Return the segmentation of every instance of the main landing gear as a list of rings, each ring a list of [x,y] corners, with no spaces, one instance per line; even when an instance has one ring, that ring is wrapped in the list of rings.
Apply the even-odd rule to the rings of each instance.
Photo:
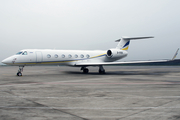
[[[105,74],[105,70],[101,64],[99,67],[99,74]],[[89,69],[85,67],[81,67],[81,70],[83,70],[83,73],[87,74],[89,71]]]
[[[85,67],[81,67],[81,70],[83,70],[83,73],[88,73],[89,71],[89,69]]]
[[[24,66],[19,66],[19,69],[17,73],[17,76],[22,76],[22,73]]]
[[[99,67],[99,74],[105,74],[105,70],[102,65],[100,66]]]

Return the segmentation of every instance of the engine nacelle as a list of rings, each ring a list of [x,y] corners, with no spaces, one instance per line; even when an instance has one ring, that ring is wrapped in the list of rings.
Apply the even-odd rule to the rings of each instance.
[[[111,49],[107,50],[107,56],[110,60],[111,57],[111,59],[115,59],[116,60],[124,57],[127,56],[127,52],[119,49]]]

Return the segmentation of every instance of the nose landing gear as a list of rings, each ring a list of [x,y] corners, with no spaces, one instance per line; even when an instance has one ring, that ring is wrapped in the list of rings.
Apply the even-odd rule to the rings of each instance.
[[[22,76],[22,73],[24,66],[19,66],[19,69],[17,73],[17,76]]]

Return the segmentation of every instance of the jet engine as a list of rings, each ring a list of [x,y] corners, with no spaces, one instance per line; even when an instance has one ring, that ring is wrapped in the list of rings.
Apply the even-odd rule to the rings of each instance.
[[[110,49],[108,50],[107,51],[107,57],[110,58],[115,59],[119,59],[126,56],[128,54],[124,53],[126,52],[119,49]]]

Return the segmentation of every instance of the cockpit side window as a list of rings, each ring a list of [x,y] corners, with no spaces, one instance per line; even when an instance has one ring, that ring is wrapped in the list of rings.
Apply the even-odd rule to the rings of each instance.
[[[22,55],[27,55],[27,51],[24,51]]]
[[[22,54],[22,52],[18,52],[18,53],[15,54],[18,55]]]

